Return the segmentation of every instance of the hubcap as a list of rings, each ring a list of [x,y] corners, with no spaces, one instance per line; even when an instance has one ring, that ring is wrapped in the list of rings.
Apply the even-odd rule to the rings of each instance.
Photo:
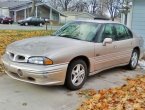
[[[138,56],[137,52],[134,52],[132,56],[132,60],[131,58],[132,63],[131,61],[132,67],[135,67],[137,64],[138,60]]]
[[[26,27],[28,24],[29,23],[25,23]]]
[[[40,23],[40,26],[42,26],[42,23]]]
[[[71,76],[71,80],[73,84],[73,85],[78,86],[82,83],[85,77],[85,69],[83,65],[82,64],[78,64],[73,68]]]

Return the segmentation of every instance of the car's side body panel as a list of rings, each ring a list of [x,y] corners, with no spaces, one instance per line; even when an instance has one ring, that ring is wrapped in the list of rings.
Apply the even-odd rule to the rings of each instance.
[[[72,60],[79,57],[80,58],[84,57],[88,59],[89,60],[89,64],[88,64],[90,68],[89,75],[92,75],[104,70],[119,66],[125,65],[129,64],[131,57],[133,49],[135,48],[139,49],[140,54],[140,58],[142,57],[143,53],[143,44],[144,42],[142,38],[137,36],[134,33],[133,38],[126,39],[124,40],[114,41],[109,44],[109,42],[107,45],[103,45],[103,42],[89,42],[70,38],[60,37],[62,36],[46,37],[32,38],[16,42],[11,44],[7,47],[5,55],[1,58],[6,68],[6,71],[12,78],[31,83],[42,85],[53,85],[51,84],[59,85],[64,84],[67,71],[69,65]],[[34,56],[44,56],[52,60],[53,61],[53,65],[42,65],[28,64],[28,59]],[[18,55],[25,57],[25,59],[22,63],[16,60],[15,59]],[[15,54],[14,55],[14,59],[9,58],[11,53]],[[36,80],[34,81],[29,80],[29,77],[32,77]],[[24,75],[19,77],[19,73],[21,76],[21,71]],[[17,77],[13,76],[13,72],[14,73],[18,76]],[[93,22],[95,23],[97,21],[86,21],[89,22]],[[107,22],[98,22],[104,24]],[[109,22],[107,23],[111,23],[113,22]],[[43,81],[44,78],[44,83]]]

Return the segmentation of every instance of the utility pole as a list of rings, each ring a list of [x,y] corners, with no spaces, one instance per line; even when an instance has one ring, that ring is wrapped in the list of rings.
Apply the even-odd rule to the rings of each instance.
[[[125,12],[124,10],[125,19],[124,24],[127,25],[128,13],[130,12],[129,1],[127,1],[126,4],[125,8],[124,6]]]
[[[127,25],[128,15],[130,12],[131,5],[130,7],[131,0],[130,2],[130,0],[126,0],[126,1],[121,10],[121,11],[124,15],[125,17],[124,24]]]

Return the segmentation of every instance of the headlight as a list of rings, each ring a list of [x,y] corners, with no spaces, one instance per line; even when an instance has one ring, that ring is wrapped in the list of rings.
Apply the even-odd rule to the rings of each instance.
[[[45,65],[52,65],[53,63],[53,61],[45,57],[31,57],[28,59],[28,63],[34,64]]]

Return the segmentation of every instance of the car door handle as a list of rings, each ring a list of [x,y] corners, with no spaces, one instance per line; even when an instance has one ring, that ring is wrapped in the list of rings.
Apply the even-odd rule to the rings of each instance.
[[[119,47],[115,46],[114,46],[115,49]]]

